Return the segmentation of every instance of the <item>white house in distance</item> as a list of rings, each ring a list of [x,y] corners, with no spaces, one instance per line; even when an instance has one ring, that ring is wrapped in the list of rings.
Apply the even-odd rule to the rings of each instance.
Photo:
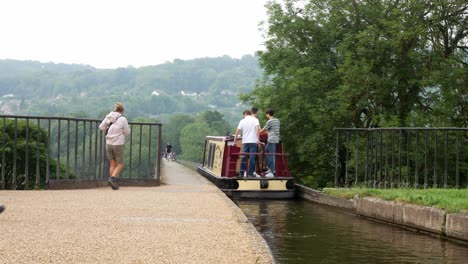
[[[180,95],[187,96],[197,96],[197,93],[193,91],[187,92],[186,92],[182,90],[180,93],[182,94]]]

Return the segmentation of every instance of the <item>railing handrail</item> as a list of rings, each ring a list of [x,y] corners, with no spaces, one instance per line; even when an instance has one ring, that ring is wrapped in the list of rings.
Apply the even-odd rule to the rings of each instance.
[[[14,115],[0,115],[0,118],[14,118],[35,119],[42,119],[46,120],[50,119],[59,120],[81,121],[98,122],[102,122],[102,120],[100,119],[82,118],[66,117],[46,116],[34,116]],[[136,122],[128,121],[129,124],[142,125],[154,125],[159,126],[163,124],[161,123],[156,123],[140,122]]]

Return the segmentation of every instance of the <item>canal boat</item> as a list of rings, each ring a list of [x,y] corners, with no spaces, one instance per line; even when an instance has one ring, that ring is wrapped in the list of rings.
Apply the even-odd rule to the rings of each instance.
[[[247,177],[244,175],[240,175],[241,156],[247,153],[241,152],[242,144],[242,139],[239,137],[236,143],[233,136],[207,136],[205,140],[203,158],[203,162],[197,166],[197,171],[211,181],[227,195],[233,198],[269,198],[280,199],[293,198],[295,194],[295,189],[294,179],[288,169],[287,157],[288,153],[283,153],[282,144],[277,144],[276,154],[265,154],[266,135],[261,135],[259,147],[259,152],[255,153],[256,157],[255,172],[261,177]],[[265,173],[267,169],[265,161],[266,155],[275,155],[275,173],[273,176]],[[249,162],[247,154],[246,168],[248,168]]]

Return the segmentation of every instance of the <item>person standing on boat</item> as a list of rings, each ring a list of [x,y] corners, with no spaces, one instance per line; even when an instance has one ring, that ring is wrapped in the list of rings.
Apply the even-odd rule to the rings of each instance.
[[[268,137],[267,144],[265,148],[266,157],[265,157],[268,169],[266,172],[266,177],[274,177],[275,171],[275,159],[276,147],[279,142],[280,138],[280,121],[274,117],[274,109],[268,108],[265,112],[266,116],[268,120],[265,125],[260,131],[261,132],[267,131]]]
[[[252,106],[251,111],[252,116],[258,119],[258,115],[257,117],[258,113],[258,108],[254,107],[253,108]]]
[[[251,110],[244,110],[243,114],[244,118],[240,121],[234,136],[234,142],[235,144],[240,133],[242,133],[242,153],[257,153],[257,145],[259,141],[259,133],[260,127],[258,119],[252,116]],[[249,163],[247,176],[252,177],[260,177],[255,171],[255,154],[249,154]],[[247,155],[242,155],[241,165],[240,170],[240,177],[243,177],[246,170],[246,165]]]
[[[106,155],[110,162],[110,166],[109,171],[110,176],[108,182],[113,190],[118,190],[119,188],[116,182],[116,178],[118,177],[124,166],[124,152],[125,136],[129,134],[130,130],[127,119],[123,116],[124,110],[124,106],[120,103],[116,101],[114,111],[110,112],[106,117],[100,124],[99,129],[106,132]]]

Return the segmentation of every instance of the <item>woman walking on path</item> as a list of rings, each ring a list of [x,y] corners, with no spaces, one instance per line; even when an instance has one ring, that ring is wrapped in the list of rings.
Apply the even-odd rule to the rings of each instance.
[[[116,182],[116,178],[118,177],[124,166],[124,152],[125,136],[129,134],[130,132],[127,119],[123,116],[124,110],[124,106],[120,103],[116,101],[114,111],[110,112],[106,117],[100,124],[99,129],[106,133],[106,155],[110,162],[109,173],[110,177],[108,181],[113,190],[118,190],[119,188]]]

